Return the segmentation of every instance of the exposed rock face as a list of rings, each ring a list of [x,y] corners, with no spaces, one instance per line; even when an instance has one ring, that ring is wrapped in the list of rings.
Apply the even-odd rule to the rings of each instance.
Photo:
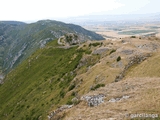
[[[138,64],[145,60],[152,55],[150,54],[139,54],[141,55],[136,55],[129,58],[130,59],[129,63],[125,66],[124,70],[115,78],[115,82],[117,82],[121,80],[121,78],[122,80],[125,74],[129,67],[130,68],[132,65],[137,64]]]
[[[93,50],[93,54],[101,54],[108,51],[110,49],[107,47],[102,47],[104,48],[99,48],[94,51]]]
[[[108,101],[110,102],[114,102],[112,103],[116,102],[127,99],[131,96],[125,96],[127,95],[123,96],[120,98],[113,98]]]
[[[89,107],[92,107],[97,106],[105,101],[103,100],[105,97],[105,95],[101,94],[97,95],[89,96],[84,96],[80,99],[83,100],[87,101]]]
[[[3,84],[3,82],[4,81],[0,80],[0,84]]]
[[[91,66],[92,66],[98,62],[99,60],[98,56],[97,58],[95,58],[91,55],[86,55],[84,58],[83,56],[81,60],[80,60],[78,65],[77,68],[79,68],[86,65],[90,67],[86,68],[89,70]]]
[[[48,116],[48,120],[55,120],[54,117],[55,116],[59,113],[66,109],[72,108],[74,106],[72,105],[64,105],[62,106],[49,114]]]
[[[40,48],[46,47],[45,46],[49,40],[50,41],[54,39],[52,38],[47,38],[43,40],[42,40],[38,43],[40,43]]]
[[[21,56],[23,52],[27,47],[27,44],[24,44],[21,49],[14,58],[11,63],[10,68],[14,67],[13,66],[16,62]]]
[[[133,54],[134,51],[132,50],[123,50],[122,52],[123,54],[128,55]]]
[[[1,84],[5,83],[3,82],[4,76],[2,75],[0,75],[0,84]]]
[[[87,58],[82,58],[80,61],[78,66],[76,67],[79,68],[87,64]]]
[[[159,47],[160,46],[156,44],[151,42],[150,44],[144,44],[135,46],[137,47],[137,48],[146,50],[153,51],[157,50]]]
[[[118,61],[120,62],[116,62],[112,64],[111,63],[111,67],[115,68],[119,67],[117,68],[124,68],[124,65],[122,61]]]

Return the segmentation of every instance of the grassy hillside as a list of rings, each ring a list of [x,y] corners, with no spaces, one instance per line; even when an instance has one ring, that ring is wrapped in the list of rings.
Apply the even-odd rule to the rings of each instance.
[[[27,24],[22,23],[13,21],[4,22],[0,22],[0,69],[3,73],[7,73],[13,68],[30,56],[33,52],[39,48],[44,47],[46,43],[60,37],[61,36],[67,33],[74,33],[78,35],[81,41],[82,42],[89,39],[90,40],[102,40],[103,38],[102,36],[90,31],[86,30],[83,28],[79,26],[71,24],[66,24],[62,22],[47,20],[43,20],[35,23]]]
[[[88,69],[82,74],[76,76],[77,79],[83,79],[83,81],[79,88],[77,88],[81,97],[81,102],[77,105],[69,109],[66,109],[56,115],[57,117],[60,116],[65,120],[80,120],[78,119],[87,120],[113,119],[118,120],[140,120],[142,119],[149,120],[153,119],[158,120],[160,119],[160,86],[159,88],[160,82],[160,74],[159,76],[160,68],[159,62],[160,58],[160,41],[155,39],[149,40],[148,38],[144,38],[140,40],[135,38],[134,39],[128,38],[123,38],[122,40],[112,41],[103,41],[103,45],[99,48],[93,49],[94,53],[98,53],[99,50],[107,50],[102,53],[104,54],[100,54],[100,60],[93,66]],[[159,115],[156,117],[138,117],[132,118],[134,114],[143,114],[141,113],[150,114],[154,114]],[[103,99],[103,103],[96,105],[99,100]],[[115,81],[118,75],[120,75],[121,79],[115,82]],[[90,103],[95,103],[94,107],[89,107]],[[120,56],[122,60],[117,60]],[[55,120],[55,116],[50,120]],[[99,95],[104,95],[104,98]],[[111,49],[105,49],[106,47]],[[148,53],[150,55],[147,57]],[[87,98],[92,98],[88,100]],[[105,86],[101,85],[105,84]],[[86,101],[84,98],[86,97]]]
[[[44,47],[38,50],[16,68],[13,70],[6,76],[4,84],[0,84],[0,118],[3,120],[11,120],[9,119],[18,120],[34,120],[41,119],[39,120],[47,119],[47,115],[52,120],[58,120],[61,118],[75,120],[84,119],[89,119],[93,120],[113,118],[118,119],[128,119],[125,114],[144,113],[151,113],[160,114],[160,108],[159,86],[160,82],[159,73],[160,68],[158,62],[160,58],[159,51],[160,53],[160,41],[146,38],[140,40],[135,38],[126,38],[117,41],[113,40],[99,41],[88,41],[80,45],[67,47],[58,45],[57,40],[51,41]],[[105,101],[95,107],[90,107],[87,100],[84,98],[93,98],[97,96]],[[67,108],[62,109],[62,106],[68,104],[73,104],[72,108],[67,109]],[[95,99],[88,99],[97,103],[97,98]],[[120,78],[117,82],[117,75]],[[100,97],[104,94],[104,98]]]
[[[143,64],[133,66],[133,67],[128,70],[126,77],[136,77],[134,76],[139,77],[160,77],[160,65],[159,60],[160,62],[160,56],[159,51],[158,53],[154,53],[152,57],[142,63]]]
[[[21,120],[27,119],[25,120],[40,119],[46,119],[47,114],[49,110],[54,108],[62,104],[70,104],[70,100],[74,97],[71,93],[67,94],[70,90],[70,83],[74,77],[75,77],[76,73],[75,69],[79,63],[79,61],[86,50],[78,50],[76,46],[68,49],[58,48],[54,46],[57,46],[57,41],[51,41],[45,48],[38,50],[14,70],[10,72],[5,79],[6,83],[0,86],[0,118],[3,120]]]

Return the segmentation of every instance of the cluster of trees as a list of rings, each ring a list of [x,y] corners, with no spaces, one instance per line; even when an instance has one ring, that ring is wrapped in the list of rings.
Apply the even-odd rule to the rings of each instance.
[[[76,39],[76,42],[78,40],[78,36],[75,34],[66,34],[65,37],[67,42],[71,44],[73,41],[74,43]]]

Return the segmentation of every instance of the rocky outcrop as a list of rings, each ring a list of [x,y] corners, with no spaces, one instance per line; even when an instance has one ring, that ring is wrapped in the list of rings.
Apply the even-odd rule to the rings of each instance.
[[[119,80],[123,79],[123,77],[124,77],[126,72],[132,65],[141,63],[141,62],[145,60],[152,55],[148,53],[149,54],[143,54],[135,55],[129,58],[130,61],[129,62],[125,67],[123,71],[117,76],[116,75],[115,82],[121,81]]]
[[[123,50],[120,52],[126,55],[130,55],[133,54],[134,50]]]
[[[1,84],[5,83],[3,82],[4,76],[2,75],[0,75],[0,84]]]
[[[124,95],[124,96],[116,98],[113,98],[108,101],[110,102],[114,102],[112,103],[124,100],[129,98],[131,96]]]
[[[48,120],[54,120],[54,117],[59,113],[66,109],[72,108],[74,106],[72,105],[62,105],[61,107],[52,112],[47,116],[48,118]]]
[[[102,47],[104,48],[99,48],[94,51],[93,50],[93,54],[101,54],[108,51],[110,49],[107,47]]]
[[[147,44],[143,44],[135,46],[139,49],[142,49],[152,51],[152,52],[157,50],[159,47],[159,45],[151,42],[152,43]]]
[[[50,41],[54,39],[52,38],[47,38],[43,40],[42,40],[38,43],[40,44],[40,48],[46,47],[45,46],[49,40]]]
[[[92,107],[97,106],[105,101],[103,100],[105,97],[105,95],[101,94],[97,95],[87,96],[84,96],[80,99],[86,101],[89,107]]]
[[[11,63],[10,68],[14,67],[13,66],[22,55],[22,54],[27,47],[27,44],[25,44],[21,47],[23,48],[18,52],[14,58]]]

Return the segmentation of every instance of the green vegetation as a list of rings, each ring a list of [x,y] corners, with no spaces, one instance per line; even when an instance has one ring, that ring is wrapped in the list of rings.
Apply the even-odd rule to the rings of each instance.
[[[75,88],[75,84],[72,84],[69,88],[68,90],[70,91],[74,89]]]
[[[157,32],[154,30],[129,30],[131,31],[126,31],[118,32],[118,34],[127,35],[131,35],[140,34],[152,32]]]
[[[111,50],[109,54],[111,54],[117,51],[114,49],[112,50]]]
[[[118,55],[117,62],[121,60],[121,57],[119,56]]]
[[[22,61],[26,59],[32,54],[39,48],[44,48],[45,44],[55,39],[57,39],[67,33],[72,33],[77,35],[74,35],[74,38],[78,38],[80,35],[82,39],[79,41],[84,41],[88,39],[100,40],[104,38],[102,36],[90,31],[86,30],[83,28],[79,26],[71,24],[66,24],[62,22],[47,20],[43,20],[35,23],[27,24],[19,22],[14,21],[4,22],[0,22],[0,70],[2,70],[2,72],[7,74],[9,71],[19,65]],[[72,40],[72,36],[71,36],[66,40],[70,41]],[[17,59],[14,61],[12,60]]]
[[[91,43],[90,42],[89,47],[93,46],[96,47],[103,44],[101,43],[103,42],[94,42],[96,43]]]
[[[46,45],[48,46],[38,50],[14,70],[8,74],[5,80],[5,84],[0,86],[0,118],[3,120],[8,119],[12,120],[27,119],[31,120],[32,119],[45,119],[49,111],[56,108],[57,106],[65,104],[71,104],[71,99],[74,97],[73,94],[67,94],[68,91],[74,89],[75,85],[72,85],[71,82],[77,73],[75,70],[83,54],[85,54],[85,51],[77,50],[77,47],[73,47],[68,49],[57,48],[51,46],[56,46],[57,42],[53,41]]]
[[[136,36],[132,36],[129,38],[136,38]]]
[[[66,36],[66,40],[69,44],[71,42],[73,38],[72,38],[71,34],[70,36]]]
[[[104,84],[98,84],[96,85],[92,87],[91,86],[91,90],[95,90],[101,87],[104,87],[106,85]]]

